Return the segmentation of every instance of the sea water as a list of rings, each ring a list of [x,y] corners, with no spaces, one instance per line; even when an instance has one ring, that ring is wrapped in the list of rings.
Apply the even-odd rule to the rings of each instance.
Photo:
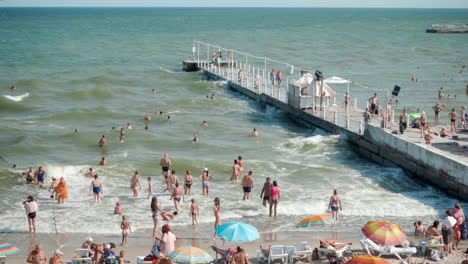
[[[468,10],[412,9],[311,9],[141,8],[1,8],[0,13],[0,123],[0,182],[1,232],[24,232],[28,229],[22,202],[29,194],[38,197],[40,204],[38,218],[39,232],[52,232],[56,223],[59,232],[118,233],[120,217],[112,215],[115,203],[120,201],[135,230],[145,230],[153,226],[147,192],[147,177],[152,177],[155,191],[165,211],[174,211],[173,203],[164,189],[159,163],[164,153],[168,153],[181,183],[186,169],[190,169],[195,179],[192,196],[187,196],[173,225],[191,225],[188,213],[191,198],[196,199],[200,207],[199,221],[211,226],[214,220],[212,208],[214,197],[220,197],[223,221],[245,220],[265,231],[293,230],[295,223],[310,215],[327,214],[328,199],[336,187],[343,198],[342,220],[339,224],[317,227],[313,230],[359,230],[368,220],[392,220],[411,232],[412,222],[420,220],[427,224],[441,217],[443,210],[453,207],[456,200],[429,186],[413,181],[401,169],[381,167],[358,157],[348,146],[345,139],[316,130],[304,128],[292,122],[285,113],[273,108],[261,106],[254,101],[225,89],[224,83],[203,81],[200,73],[181,73],[181,61],[192,56],[192,43],[195,39],[284,61],[310,69],[320,69],[325,75],[349,78],[370,87],[351,86],[351,93],[362,106],[376,89],[391,88],[396,84],[402,87],[397,110],[407,105],[413,112],[418,108],[428,111],[436,101],[437,91],[443,85],[446,94],[457,95],[457,100],[444,100],[448,108],[457,107],[468,102],[464,87],[467,83],[467,73],[458,73],[468,61],[468,35],[426,34],[425,29],[434,24],[465,24]],[[244,158],[246,169],[254,171],[255,185],[251,201],[243,201],[240,183],[229,182],[233,160],[240,155]],[[277,220],[270,221],[267,210],[261,205],[260,191],[266,176],[276,180],[282,189]],[[63,205],[57,205],[50,199],[47,189],[51,177],[64,177],[68,183],[70,196]],[[104,194],[102,205],[95,205],[89,191],[91,180],[83,175],[90,166],[101,176]],[[46,187],[26,183],[22,172],[42,165],[48,173]],[[203,197],[198,177],[205,166],[215,176],[208,197]],[[130,179],[135,169],[139,171],[143,188],[138,198],[132,198]],[[119,143],[117,129],[131,123],[134,130],[126,130],[126,143]],[[173,118],[153,115],[152,122],[143,122],[144,114],[162,111]],[[107,136],[109,146],[101,149],[96,145],[102,134]],[[100,157],[106,157],[109,166],[97,167]],[[260,131],[260,138],[248,137],[254,127]],[[200,142],[192,142],[193,133],[199,133]],[[345,87],[334,87],[342,97]],[[415,74],[419,82],[410,82],[411,74]],[[205,99],[210,94],[215,94],[215,101]],[[448,112],[445,108],[442,116],[446,123]],[[267,66],[285,71],[280,65]],[[8,90],[11,85],[17,86],[16,92]],[[200,126],[205,119],[209,127]]]

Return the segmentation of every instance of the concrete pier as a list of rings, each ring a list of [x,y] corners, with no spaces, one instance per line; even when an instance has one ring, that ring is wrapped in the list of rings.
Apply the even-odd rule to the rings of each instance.
[[[258,78],[258,70],[256,75],[250,74],[243,78],[239,78],[237,65],[217,66],[208,62],[183,61],[184,69],[195,69],[203,72],[205,80],[226,81],[227,87],[263,104],[269,105],[287,112],[292,119],[303,126],[322,129],[327,132],[344,136],[353,150],[362,157],[383,166],[401,168],[410,176],[415,177],[424,182],[436,186],[447,193],[468,202],[468,156],[459,155],[424,144],[419,138],[418,130],[412,133],[410,128],[403,135],[391,133],[393,129],[382,128],[382,119],[376,118],[365,124],[362,115],[364,111],[353,105],[349,106],[347,112],[343,107],[329,102],[323,103],[322,107],[312,101],[317,99],[302,94],[294,79],[285,82],[284,87],[269,87],[268,82],[256,84],[252,78]],[[438,139],[438,144],[452,144],[453,141]]]

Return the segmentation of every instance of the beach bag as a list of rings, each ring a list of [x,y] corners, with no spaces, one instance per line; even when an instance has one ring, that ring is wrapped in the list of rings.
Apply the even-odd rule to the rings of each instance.
[[[156,264],[158,260],[158,259],[155,255],[151,254],[149,255],[145,257],[144,257],[143,261],[150,261],[154,264]]]
[[[312,256],[312,260],[319,260],[318,248],[315,248],[313,251]]]
[[[431,250],[430,259],[432,259],[434,261],[439,262],[437,261],[441,261],[441,259],[439,255],[438,251],[434,250],[432,252]]]
[[[461,239],[463,240],[467,240],[468,238],[468,227],[465,222],[461,228]]]

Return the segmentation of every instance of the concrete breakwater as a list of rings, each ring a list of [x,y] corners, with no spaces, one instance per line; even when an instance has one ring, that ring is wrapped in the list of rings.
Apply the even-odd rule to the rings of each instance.
[[[264,93],[245,87],[228,76],[226,78],[207,69],[196,66],[197,70],[201,70],[205,80],[220,81],[225,81],[228,88],[240,93],[262,104],[273,106],[288,113],[292,120],[306,127],[319,128],[329,133],[344,136],[352,149],[362,157],[372,161],[382,166],[402,168],[409,176],[414,177],[425,183],[436,186],[445,192],[462,200],[468,201],[468,159],[430,146],[415,142],[410,137],[403,135],[396,135],[381,127],[379,121],[370,122],[357,132],[351,130],[347,127],[339,125],[334,121],[329,121],[318,113],[313,114],[310,110],[298,108],[284,101]],[[287,89],[292,89],[291,83]]]

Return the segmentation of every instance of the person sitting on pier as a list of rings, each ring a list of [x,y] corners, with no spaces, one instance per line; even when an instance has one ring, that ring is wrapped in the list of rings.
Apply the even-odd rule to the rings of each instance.
[[[431,140],[434,138],[430,135],[429,131],[424,131],[424,138],[425,142],[427,145],[431,145]]]

